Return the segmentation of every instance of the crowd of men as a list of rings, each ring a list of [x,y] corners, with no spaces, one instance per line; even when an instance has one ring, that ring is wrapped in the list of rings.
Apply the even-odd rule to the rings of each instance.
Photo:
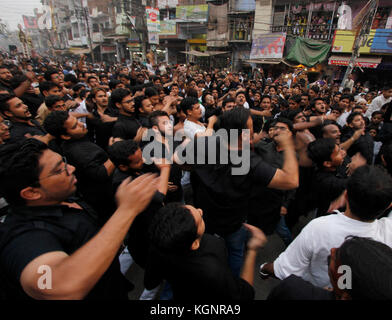
[[[248,75],[223,71],[203,72],[188,65],[156,66],[152,63],[98,67],[88,63],[83,55],[79,61],[59,63],[43,57],[18,61],[2,54],[0,65],[0,297],[5,299],[127,299],[133,285],[125,276],[133,261],[144,269],[144,289],[141,299],[167,299],[177,301],[253,300],[255,296],[254,273],[263,278],[274,277],[282,280],[267,299],[392,299],[392,219],[389,215],[392,207],[392,83],[373,91],[357,82],[343,88],[324,81],[309,82],[305,72],[296,70],[288,83],[283,76],[275,79],[265,76],[263,71]],[[270,235],[276,232],[287,247],[276,260],[256,266],[256,257]],[[297,236],[293,231],[301,216],[307,216],[310,221]],[[341,266],[350,268],[350,279],[342,286]],[[181,161],[184,149],[193,150],[190,161]],[[245,163],[248,167],[244,173],[236,173]]]

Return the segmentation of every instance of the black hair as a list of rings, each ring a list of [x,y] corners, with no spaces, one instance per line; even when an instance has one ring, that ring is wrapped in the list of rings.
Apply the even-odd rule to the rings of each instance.
[[[243,130],[248,129],[247,124],[250,116],[250,112],[248,109],[242,108],[235,108],[223,113],[219,118],[219,125],[221,129],[225,129],[227,132],[227,137],[230,143],[236,141],[230,141],[232,135],[229,130],[234,129],[238,129],[237,141],[239,136],[241,136]],[[226,138],[225,136],[222,137]]]
[[[297,110],[290,110],[287,115],[287,118],[293,122],[294,122],[295,117],[300,113],[304,111],[300,109],[295,109]]]
[[[23,74],[16,74],[10,81],[10,85],[12,89],[14,89],[20,86],[20,84],[27,80],[28,78]]]
[[[43,125],[46,131],[53,136],[58,139],[60,139],[61,135],[65,135],[67,134],[67,130],[65,129],[64,124],[67,120],[70,114],[66,111],[53,111],[48,115],[44,121]]]
[[[329,125],[334,125],[338,127],[340,131],[341,129],[341,128],[339,124],[335,121],[331,120],[325,120],[322,125],[321,128],[321,130],[322,136],[325,132],[325,127]]]
[[[127,96],[131,95],[131,93],[128,89],[122,88],[118,88],[113,91],[110,97],[111,102],[115,105],[116,103],[120,103],[121,105],[122,100]]]
[[[351,289],[344,289],[350,296],[352,300],[392,300],[392,249],[387,245],[369,238],[363,238],[350,235],[336,251],[336,257],[341,265],[350,266],[351,272]]]
[[[272,99],[270,95],[262,95],[260,101],[261,102],[266,98],[270,100],[271,103]]]
[[[78,79],[75,76],[75,75],[68,73],[70,74],[65,75],[64,80],[64,82],[70,82],[68,81],[72,82],[73,85],[76,85],[78,83]]]
[[[325,102],[325,99],[318,96],[311,100],[309,105],[311,109],[314,109],[316,104],[316,101],[322,100],[321,101]]]
[[[140,114],[140,110],[139,109],[143,107],[142,103],[144,100],[148,100],[150,98],[144,95],[142,96],[138,96],[134,99],[135,115],[139,115]]]
[[[169,115],[164,111],[160,110],[156,110],[151,113],[148,118],[151,127],[155,125],[158,126],[158,118],[161,117],[169,117]]]
[[[98,81],[97,77],[95,76],[89,76],[87,80],[87,83],[89,83],[91,79],[96,79]]]
[[[148,98],[159,95],[159,93],[155,87],[149,87],[145,89],[145,96],[149,97]]]
[[[128,158],[134,154],[139,148],[139,147],[138,143],[131,139],[132,140],[125,140],[116,142],[112,145],[108,147],[108,154],[110,159],[117,168],[120,165],[129,165],[129,160]]]
[[[242,90],[236,93],[236,97],[238,97],[238,95],[243,94],[246,98],[246,92]]]
[[[348,204],[352,213],[362,221],[371,221],[377,218],[388,208],[392,201],[392,177],[387,174],[384,170],[373,166],[366,165],[356,169],[349,179],[347,185]]]
[[[317,94],[318,94],[320,90],[320,88],[316,85],[313,86],[309,89],[313,91],[316,93]]]
[[[153,218],[149,230],[149,234],[152,245],[157,249],[164,252],[169,253],[182,255],[191,251],[191,247],[194,241],[198,238],[196,222],[190,210],[180,203],[170,203],[160,209],[157,214]]]
[[[42,93],[42,96],[44,91],[48,91],[55,87],[59,88],[60,90],[60,87],[55,83],[51,81],[44,81],[39,84],[39,88],[41,95]]]
[[[199,103],[198,99],[194,97],[187,97],[183,99],[180,104],[180,107],[186,116],[188,115],[187,112],[188,110],[192,110],[194,105],[198,103]]]
[[[364,118],[362,114],[363,113],[357,112],[351,112],[349,116],[348,116],[346,120],[347,124],[351,124],[356,116],[358,116],[358,115],[362,117],[363,118]]]
[[[227,99],[226,97],[222,103],[222,108],[223,108],[225,107],[227,103],[232,102],[236,103],[235,102],[235,99],[230,97],[227,97]]]
[[[64,101],[64,98],[56,95],[50,95],[45,98],[45,104],[47,107],[47,108],[51,110],[54,104],[60,101]]]
[[[112,80],[110,81],[109,82],[109,89],[111,90],[115,90],[117,85],[121,84],[121,81],[117,80]]]
[[[208,90],[205,90],[202,95],[202,103],[204,106],[206,102],[205,100],[207,95],[211,95],[212,97],[212,92]]]
[[[74,92],[78,91],[83,88],[86,89],[86,86],[83,84],[80,83],[76,84],[76,85],[72,87],[72,89]]]
[[[287,125],[289,130],[294,134],[294,130],[292,121],[284,117],[279,117],[275,119],[274,120],[271,124],[271,127],[275,126],[278,123],[283,123]]]
[[[287,100],[291,100],[298,104],[301,102],[301,96],[299,95],[294,95],[292,96]]]
[[[322,138],[311,142],[308,146],[307,151],[307,153],[309,157],[319,168],[323,168],[323,163],[326,161],[331,161],[331,156],[335,148],[336,144],[336,143],[335,139],[331,138]]]
[[[44,74],[44,77],[46,81],[52,81],[51,77],[52,75],[57,73],[58,74],[60,73],[59,70],[52,68],[48,69]]]
[[[340,101],[344,99],[348,99],[350,102],[354,100],[353,99],[352,95],[344,94],[342,94],[340,98]]]
[[[136,95],[134,94],[139,91],[143,91],[144,87],[144,85],[136,85],[138,86],[134,86],[131,88],[132,94],[132,95]]]
[[[371,117],[374,117],[376,115],[382,115],[380,116],[384,117],[384,113],[382,111],[378,110],[379,111],[374,111],[371,115]]]
[[[0,94],[0,112],[2,112],[4,114],[5,111],[9,111],[10,109],[10,105],[9,107],[8,101],[16,97],[16,95],[12,93],[8,94]]]
[[[35,187],[39,187],[39,176],[42,170],[39,164],[39,160],[44,151],[48,149],[47,145],[35,139],[27,139],[20,143],[14,144],[7,146],[15,150],[7,150],[8,152],[2,153],[0,161],[1,165],[0,166],[1,193],[9,204],[17,206],[25,205],[25,200],[20,195],[20,191],[30,186]]]

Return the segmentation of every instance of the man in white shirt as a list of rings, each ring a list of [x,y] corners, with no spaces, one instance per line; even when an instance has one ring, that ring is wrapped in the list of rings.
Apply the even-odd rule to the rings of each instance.
[[[392,203],[392,178],[382,170],[372,166],[362,166],[356,170],[350,178],[344,195],[346,204],[346,212],[333,214],[315,219],[308,224],[284,252],[272,263],[265,263],[260,266],[260,276],[265,277],[272,275],[282,280],[293,274],[299,276],[317,286],[322,287],[331,286],[330,280],[328,276],[328,266],[327,261],[331,248],[337,248],[342,244],[347,236],[368,237],[392,247],[392,219],[388,218],[377,219]]]
[[[186,120],[184,122],[184,132],[186,137],[192,140],[198,137],[205,136],[210,136],[214,133],[213,127],[218,118],[214,115],[208,118],[208,124],[207,128],[200,121],[203,115],[202,109],[200,104],[197,98],[193,97],[187,97],[181,101],[180,107],[186,116]],[[188,192],[186,186],[190,184],[190,171],[185,171],[182,178],[181,183],[184,188],[184,193]]]
[[[373,112],[375,111],[379,111],[383,105],[388,103],[392,101],[392,84],[385,86],[383,88],[382,94],[375,98],[374,98],[367,111],[365,115],[367,117],[370,119]]]

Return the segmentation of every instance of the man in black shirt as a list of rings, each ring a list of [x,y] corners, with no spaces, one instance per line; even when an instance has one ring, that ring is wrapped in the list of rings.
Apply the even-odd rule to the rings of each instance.
[[[241,277],[233,276],[227,263],[227,255],[224,241],[212,235],[205,234],[205,226],[203,218],[203,211],[190,206],[177,203],[173,203],[162,208],[154,218],[150,230],[150,234],[153,246],[150,251],[149,261],[145,275],[144,283],[147,289],[155,288],[165,278],[172,286],[174,300],[190,302],[203,300],[207,301],[228,300],[252,300],[254,296],[253,282],[254,278],[254,265],[257,252],[266,242],[266,237],[258,228],[249,225],[245,225],[252,234],[247,246],[247,252]]]
[[[313,178],[311,191],[313,195],[312,200],[317,209],[317,216],[321,216],[326,215],[330,206],[331,202],[338,198],[346,188],[347,182],[348,180],[346,175],[342,175],[337,169],[343,164],[346,153],[343,149],[340,148],[335,139],[331,138],[322,138],[311,142],[308,146],[308,155],[309,157],[317,167],[316,171]]]
[[[144,154],[146,157],[148,152],[149,158],[166,158],[172,165],[170,174],[168,191],[165,202],[167,203],[172,202],[182,202],[183,192],[181,183],[182,173],[180,166],[175,163],[172,163],[174,151],[182,143],[179,141],[174,141],[173,136],[173,125],[167,113],[159,110],[151,113],[149,117],[149,121],[154,137],[152,142],[146,145],[143,149]]]
[[[118,208],[116,212],[100,232],[93,212],[83,202],[67,200],[76,190],[76,179],[74,175],[74,167],[65,163],[61,156],[48,149],[46,145],[34,139],[29,139],[13,153],[1,158],[2,164],[1,180],[5,197],[12,208],[12,212],[0,227],[0,249],[1,289],[9,299],[83,299],[87,298],[104,299],[127,299],[126,290],[119,268],[117,255],[126,233],[135,218],[145,207],[155,192],[158,180],[151,176],[143,176],[130,183],[126,181],[120,187],[117,193]]]
[[[246,220],[249,210],[249,198],[253,185],[257,184],[283,190],[295,189],[298,185],[298,165],[292,140],[286,133],[282,132],[277,139],[281,144],[284,151],[284,161],[282,169],[276,169],[265,163],[261,158],[251,151],[247,155],[245,146],[251,144],[253,139],[252,120],[249,110],[241,107],[222,113],[220,120],[221,129],[230,136],[229,143],[225,137],[221,138],[216,136],[200,138],[205,140],[205,146],[214,145],[216,153],[215,158],[217,164],[210,163],[214,155],[207,152],[213,149],[204,150],[196,149],[195,156],[194,174],[192,178],[192,186],[194,190],[194,204],[205,212],[206,232],[212,234],[217,234],[224,237],[229,251],[229,263],[235,275],[239,274],[243,260],[243,248],[245,239],[244,230],[241,224]],[[250,170],[245,174],[240,172],[233,174],[237,169],[245,167]],[[221,162],[221,156],[229,154],[229,163]],[[240,163],[234,164],[234,154],[241,155]],[[208,164],[197,164],[200,157]],[[192,145],[199,145],[196,138]],[[238,131],[229,132],[233,129]]]
[[[88,131],[88,135],[91,141],[95,143],[103,149],[106,150],[111,136],[113,127],[117,119],[117,115],[113,113],[109,106],[107,93],[104,89],[100,88],[96,88],[91,91],[89,96],[86,101],[86,105],[88,110],[93,114],[93,117],[88,117],[86,120]]]
[[[5,117],[11,121],[12,125],[10,128],[10,138],[7,143],[12,143],[20,141],[22,139],[26,138],[26,134],[33,136],[40,136],[48,144],[50,137],[45,130],[37,121],[32,119],[32,116],[29,110],[27,105],[24,104],[23,101],[14,95],[0,95],[0,111]]]
[[[88,140],[86,136],[87,130],[84,125],[73,116],[63,111],[53,111],[46,119],[44,125],[47,131],[57,139],[62,141],[61,147],[63,155],[68,159],[69,163],[75,166],[76,170],[75,174],[79,182],[79,190],[85,199],[99,214],[100,221],[105,222],[114,212],[115,206],[112,195],[111,186],[111,176],[115,167],[104,150],[97,145]]]
[[[250,201],[250,210],[248,218],[249,223],[258,227],[268,235],[272,234],[276,229],[279,235],[288,247],[292,238],[290,231],[285,226],[285,217],[289,206],[290,200],[294,198],[295,190],[286,190],[286,191],[268,188],[254,184]],[[269,135],[272,141],[263,140],[255,144],[254,150],[263,160],[263,161],[276,168],[282,168],[283,162],[283,150],[279,144],[274,139],[282,132],[286,132],[292,136],[294,131],[292,122],[284,118],[277,118],[270,126]]]
[[[116,106],[119,110],[119,115],[118,119],[113,128],[112,135],[115,138],[120,138],[124,140],[134,139],[142,126],[139,121],[135,117],[135,105],[134,100],[129,90],[120,88],[113,91],[111,98],[112,101]]]
[[[134,179],[145,173],[151,172],[156,173],[160,173],[160,181],[156,193],[147,207],[135,220],[131,228],[129,229],[128,238],[125,243],[128,247],[129,252],[137,264],[145,269],[148,250],[150,243],[147,233],[152,218],[163,205],[168,189],[168,184],[170,172],[170,164],[158,164],[154,166],[145,165],[142,156],[142,152],[137,143],[133,140],[117,141],[109,148],[109,152],[110,158],[116,166],[112,179],[113,194],[123,181],[129,178]]]
[[[364,118],[362,114],[358,112],[352,112],[347,118],[347,126],[343,128],[341,140],[343,144],[346,140],[352,139],[356,141],[350,147],[347,152],[350,157],[359,152],[366,160],[368,164],[372,164],[373,160],[374,146],[374,142],[372,137],[367,132],[363,131],[361,136],[356,140],[354,138],[355,131],[359,130],[363,130],[365,127],[365,123]]]
[[[150,98],[147,96],[143,95],[141,96],[137,96],[134,100],[135,116],[138,120],[140,122],[141,126],[145,128],[149,128],[150,127],[149,118],[148,120],[149,115],[153,112],[154,107],[152,103]]]

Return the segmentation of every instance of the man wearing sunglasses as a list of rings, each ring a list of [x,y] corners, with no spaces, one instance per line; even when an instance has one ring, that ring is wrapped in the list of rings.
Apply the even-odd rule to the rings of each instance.
[[[145,175],[136,179],[130,184],[128,179],[121,184],[116,195],[118,207],[115,213],[99,231],[95,213],[87,204],[80,199],[73,201],[69,198],[76,192],[75,167],[67,164],[66,160],[36,139],[28,139],[20,145],[16,145],[14,150],[1,157],[1,169],[2,192],[11,207],[11,212],[0,226],[0,292],[8,299],[123,299],[127,298],[127,289],[116,258],[125,236],[135,217],[147,206],[157,189],[157,179],[152,175]]]

